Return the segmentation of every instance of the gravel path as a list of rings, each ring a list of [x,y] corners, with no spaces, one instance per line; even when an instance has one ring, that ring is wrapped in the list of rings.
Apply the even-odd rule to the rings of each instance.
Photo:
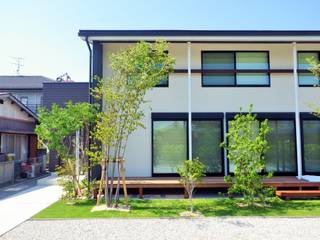
[[[0,239],[29,240],[53,240],[60,239],[65,240],[82,239],[89,240],[87,239],[101,240],[116,239],[123,240],[128,239],[132,240],[139,239],[147,240],[152,239],[181,240],[194,240],[199,239],[203,240],[234,239],[256,240],[261,239],[279,239],[283,240],[288,239],[292,240],[299,239],[320,239],[320,218],[273,218],[251,217],[220,217],[218,218],[184,219],[93,219],[71,220],[31,220],[24,223],[2,236]]]

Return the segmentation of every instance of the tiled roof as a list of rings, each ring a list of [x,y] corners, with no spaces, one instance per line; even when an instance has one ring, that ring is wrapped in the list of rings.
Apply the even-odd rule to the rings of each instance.
[[[43,83],[46,82],[54,82],[54,80],[43,76],[0,76],[0,89],[42,89],[43,87]]]

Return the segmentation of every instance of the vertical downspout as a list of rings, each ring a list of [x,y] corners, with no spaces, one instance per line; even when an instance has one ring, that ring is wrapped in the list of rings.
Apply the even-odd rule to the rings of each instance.
[[[293,66],[294,88],[295,108],[295,118],[296,138],[296,145],[297,165],[298,179],[301,179],[302,175],[302,163],[301,144],[301,128],[300,121],[299,102],[299,86],[297,68],[297,55],[296,42],[293,42],[293,52],[292,50],[293,58]]]
[[[89,94],[89,103],[91,104],[93,103],[91,94],[92,80],[92,50],[88,40],[88,36],[87,35],[85,40],[89,51],[89,90],[88,88]],[[91,181],[91,170],[90,172],[91,162],[89,158],[88,159],[88,181]],[[91,139],[89,136],[89,149],[91,144]],[[90,184],[88,184],[88,192],[90,192]],[[91,131],[91,124],[89,128]],[[90,134],[89,132],[88,134]]]
[[[228,167],[227,152],[226,148],[223,148],[223,156],[224,172],[224,176],[227,176],[228,174]],[[226,142],[227,142],[227,136],[226,138],[227,130],[227,126],[228,122],[226,116],[226,112],[224,112],[223,115],[223,141]]]
[[[88,35],[85,40],[89,51],[89,90],[88,88],[89,92],[89,102],[92,103],[92,97],[90,93],[90,90],[92,86],[92,50],[90,44],[88,40]]]
[[[191,42],[189,42],[187,43],[188,49],[187,47],[188,65],[188,150],[189,148],[188,155],[188,159],[191,160],[192,160],[192,103],[192,92],[191,73]]]

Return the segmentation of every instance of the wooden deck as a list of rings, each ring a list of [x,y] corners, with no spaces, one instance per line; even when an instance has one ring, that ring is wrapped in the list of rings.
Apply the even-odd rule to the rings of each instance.
[[[128,189],[139,189],[139,195],[142,199],[144,189],[174,189],[183,188],[183,185],[179,181],[179,177],[127,177],[126,180],[126,185]],[[277,189],[290,189],[295,188],[301,190],[304,188],[315,188],[320,189],[320,182],[309,182],[302,180],[297,179],[295,176],[276,176],[266,180],[264,182],[266,185],[275,187]],[[224,182],[224,177],[204,177],[200,183],[195,187],[200,188],[206,188],[215,189],[228,188],[230,185]]]
[[[127,188],[141,188],[139,187],[146,188],[179,188],[183,187],[179,181],[179,177],[128,177],[126,181]],[[297,179],[295,176],[276,176],[264,181],[266,185],[272,186],[277,188],[280,187],[320,187],[320,182],[309,182],[302,180]],[[204,177],[202,181],[196,186],[199,188],[228,188],[229,184],[225,183],[223,177]]]

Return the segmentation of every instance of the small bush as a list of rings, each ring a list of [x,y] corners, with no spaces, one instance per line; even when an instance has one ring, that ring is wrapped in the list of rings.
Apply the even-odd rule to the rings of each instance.
[[[205,166],[197,159],[193,159],[195,160],[187,160],[183,161],[183,166],[178,168],[177,171],[181,178],[180,177],[180,181],[184,186],[185,190],[187,191],[190,205],[190,211],[193,212],[193,205],[192,200],[194,189],[196,185],[196,183],[201,181],[201,179],[205,174],[204,175]]]

